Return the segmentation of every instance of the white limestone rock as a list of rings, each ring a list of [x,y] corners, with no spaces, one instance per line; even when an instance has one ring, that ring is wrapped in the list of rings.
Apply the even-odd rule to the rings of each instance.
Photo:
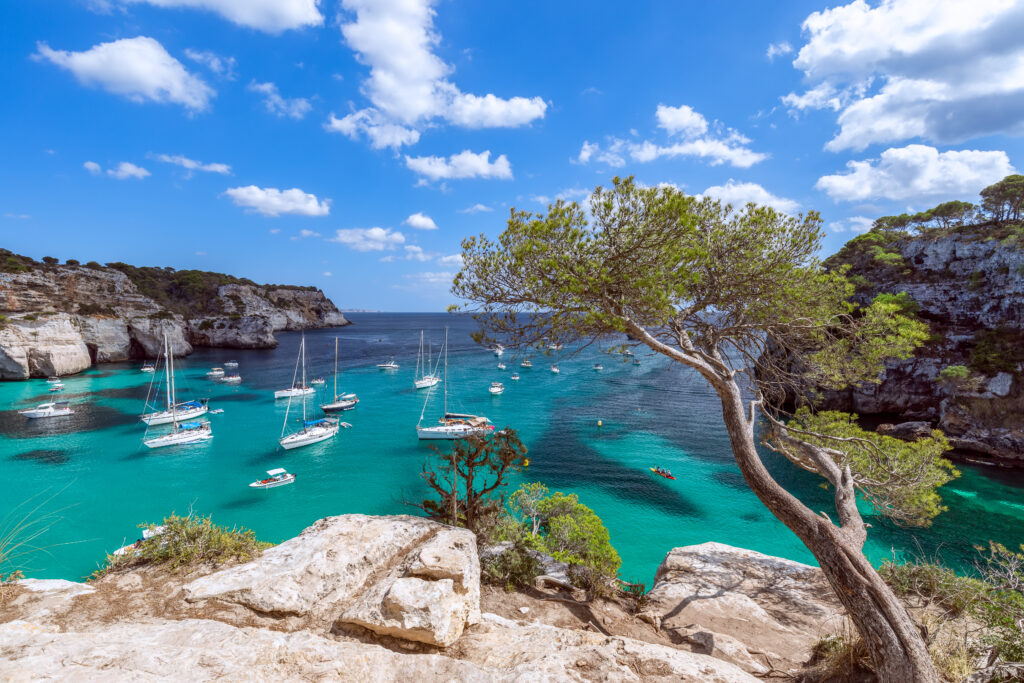
[[[185,323],[177,317],[163,318],[135,317],[129,320],[127,324],[129,333],[135,350],[146,358],[156,358],[163,354],[164,335],[166,334],[171,347],[172,354],[176,357],[183,357],[193,352],[193,346],[188,342]]]
[[[127,324],[124,319],[112,317],[84,316],[80,315],[77,319],[78,325],[93,362],[98,363],[126,361],[130,358],[131,342]]]
[[[23,317],[12,318],[0,327],[0,379],[26,379],[30,377],[44,377],[74,374],[90,367],[91,363],[88,349],[78,328],[67,313],[40,316],[34,320],[27,320]]]

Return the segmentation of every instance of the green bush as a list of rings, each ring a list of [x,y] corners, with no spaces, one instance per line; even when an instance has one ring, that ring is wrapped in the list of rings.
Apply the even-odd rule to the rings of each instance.
[[[95,261],[90,261],[85,264],[85,267],[90,269],[97,270],[103,270],[104,267],[99,263]]]
[[[214,321],[210,319],[205,319],[199,324],[198,329],[201,331],[205,331],[209,330],[214,329]]]
[[[517,588],[525,588],[533,585],[534,580],[541,572],[540,562],[533,555],[527,545],[520,540],[501,553],[485,561],[481,567],[484,580],[503,587],[510,592]]]
[[[981,329],[974,333],[974,343],[971,350],[968,363],[972,369],[987,375],[993,375],[1003,371],[1012,373],[1016,371],[1018,363],[1024,362],[1024,332],[1004,327],[992,329]]]
[[[79,266],[80,262],[76,259],[68,259],[64,262],[69,266]]]

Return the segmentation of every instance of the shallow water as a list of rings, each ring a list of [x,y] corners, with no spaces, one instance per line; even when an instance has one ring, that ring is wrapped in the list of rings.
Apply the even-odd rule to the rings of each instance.
[[[353,314],[353,327],[307,332],[310,374],[330,377],[335,335],[342,340],[342,372],[339,388],[359,393],[360,405],[341,418],[354,426],[330,441],[285,452],[278,447],[287,401],[273,399],[272,391],[291,383],[300,335],[279,333],[280,348],[268,351],[204,349],[176,362],[181,398],[209,396],[211,408],[224,408],[224,414],[208,416],[216,438],[202,445],[150,450],[141,445],[144,428],[138,420],[151,376],[139,372],[137,364],[106,365],[66,379],[64,396],[75,403],[74,416],[30,421],[13,412],[50,399],[44,380],[0,383],[0,469],[8,482],[0,496],[0,517],[28,499],[61,511],[60,519],[39,542],[46,548],[28,559],[29,576],[78,579],[91,573],[106,553],[138,537],[136,524],[191,510],[212,515],[218,524],[249,526],[263,539],[280,542],[322,516],[346,513],[389,514],[415,512],[402,501],[421,499],[425,491],[418,475],[431,450],[414,432],[427,393],[412,386],[420,328],[426,330],[436,352],[449,325],[451,409],[487,415],[498,426],[512,425],[529,448],[530,467],[517,480],[542,481],[553,490],[573,491],[603,519],[623,560],[622,577],[650,583],[657,565],[671,547],[714,540],[810,563],[814,560],[793,534],[775,520],[747,488],[733,461],[714,394],[697,375],[640,350],[639,368],[593,348],[560,362],[561,374],[551,374],[548,359],[535,355],[533,369],[522,369],[508,351],[503,358],[509,369],[498,371],[496,358],[469,340],[476,323],[467,317],[438,314]],[[893,554],[926,553],[964,569],[974,561],[972,546],[992,539],[1015,545],[1024,541],[1024,473],[964,465],[963,476],[943,489],[948,510],[927,530],[901,530],[873,517],[866,552],[875,563]],[[779,481],[815,509],[832,513],[830,497],[817,478],[766,451],[764,458]],[[296,484],[262,492],[249,489],[247,484],[275,466],[297,473]],[[233,358],[239,360],[243,384],[233,387],[207,381],[204,372]],[[433,391],[425,419],[432,422],[441,412],[440,386]],[[656,464],[673,470],[677,482],[654,476],[648,469]],[[394,355],[401,368],[394,372],[379,371],[374,365]],[[505,382],[505,394],[492,397],[486,389],[495,379]],[[507,379],[514,370],[522,376],[518,383]],[[605,365],[601,373],[591,368],[598,359]]]

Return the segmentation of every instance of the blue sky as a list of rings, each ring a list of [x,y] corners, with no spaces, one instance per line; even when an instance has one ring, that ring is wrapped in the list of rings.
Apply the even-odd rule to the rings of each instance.
[[[826,251],[833,251],[878,215],[930,206],[950,198],[974,200],[980,188],[1024,165],[1024,3],[1001,0],[893,0],[886,2],[638,2],[630,3],[434,0],[16,0],[0,6],[0,67],[5,95],[0,111],[0,228],[3,247],[29,255],[216,270],[262,281],[318,285],[342,308],[442,311],[463,236],[500,233],[510,207],[540,210],[555,196],[577,199],[615,175],[635,175],[643,184],[673,183],[689,193],[771,203],[786,211],[818,210],[827,225]]]

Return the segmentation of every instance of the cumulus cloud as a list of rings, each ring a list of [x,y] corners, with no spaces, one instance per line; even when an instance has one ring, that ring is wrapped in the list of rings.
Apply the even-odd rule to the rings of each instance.
[[[97,44],[88,50],[80,52],[53,50],[45,43],[38,43],[36,57],[48,61],[70,71],[82,85],[98,87],[136,102],[148,101],[179,104],[192,111],[205,111],[216,92],[201,79],[188,72],[182,64],[168,53],[157,40],[145,36]]]
[[[760,205],[770,206],[780,212],[792,214],[797,212],[800,205],[797,201],[774,195],[762,186],[752,182],[738,182],[731,179],[724,185],[709,186],[699,197],[708,196],[731,205],[736,209],[740,209],[750,202]]]
[[[886,199],[911,202],[924,201],[938,198],[975,197],[982,188],[1014,172],[1006,153],[1002,151],[967,150],[940,152],[934,147],[915,144],[900,148],[890,148],[881,153],[880,158],[847,162],[847,173],[822,176],[814,186],[838,201],[859,201],[875,199]]]
[[[99,175],[102,171],[101,166],[97,163],[93,161],[87,161],[83,163],[83,167],[93,175]]]
[[[122,161],[115,168],[106,170],[107,175],[111,176],[118,179],[125,179],[132,178],[141,179],[151,175],[149,171],[141,167],[126,161]]]
[[[398,246],[404,244],[405,236],[400,232],[386,228],[375,227],[364,229],[337,229],[334,237],[327,239],[330,241],[340,243],[358,251],[376,251],[393,250]]]
[[[424,251],[421,247],[414,245],[406,245],[404,248],[407,260],[416,260],[422,262],[426,262],[432,260],[436,255]]]
[[[437,264],[443,266],[451,266],[462,267],[463,263],[463,258],[461,253],[454,254],[437,257]]]
[[[450,179],[485,178],[509,179],[513,177],[510,163],[504,153],[491,162],[490,158],[490,150],[475,154],[468,149],[447,158],[434,156],[420,157],[405,156],[406,167],[428,180]]]
[[[295,241],[303,239],[322,236],[321,233],[308,229],[301,229],[298,235],[293,236],[291,239]]]
[[[248,86],[249,90],[262,94],[264,105],[267,111],[279,117],[287,117],[300,120],[311,110],[312,106],[306,98],[285,98],[281,96],[277,87],[273,82],[258,83],[254,81]]]
[[[328,271],[324,271],[322,274],[322,276],[326,277],[330,277],[332,276],[332,272]]]
[[[495,209],[480,203],[477,203],[472,206],[462,209],[457,212],[462,213],[470,214],[484,212],[491,212]]]
[[[246,208],[247,212],[256,212],[266,216],[275,217],[284,214],[311,216],[325,216],[329,214],[331,199],[325,199],[321,201],[313,194],[305,192],[297,188],[282,190],[275,188],[263,188],[253,185],[227,189],[224,194],[231,198],[235,204]]]
[[[850,232],[863,233],[870,230],[874,222],[872,218],[861,216],[853,216],[841,221],[833,221],[828,224],[829,229],[833,232],[840,233],[849,231]]]
[[[236,70],[237,62],[234,57],[223,57],[211,51],[202,51],[189,48],[184,51],[187,58],[205,66],[213,73],[227,80],[234,80],[237,76]]]
[[[627,156],[634,162],[645,163],[664,158],[693,157],[704,159],[713,166],[727,163],[738,168],[747,168],[767,158],[766,154],[753,151],[748,147],[751,140],[737,131],[726,127],[719,122],[709,123],[703,115],[686,105],[676,107],[659,104],[655,112],[658,127],[666,131],[669,139],[659,142],[648,140],[630,140],[609,136],[603,145],[585,141],[576,159],[578,163],[584,164],[594,161],[615,168],[625,166]]]
[[[1024,3],[997,0],[884,0],[872,6],[862,0],[855,0],[847,4],[809,14],[802,25],[806,40],[793,63],[811,87],[802,95],[790,94],[782,100],[791,107],[829,108],[838,111],[839,132],[825,147],[830,150],[863,149],[869,145],[918,138],[949,144],[995,133],[1018,134],[1024,132],[1024,25]]]
[[[429,285],[433,286],[442,285],[449,286],[454,279],[455,274],[447,271],[441,272],[425,272],[406,274],[405,278],[412,280],[421,285]]]
[[[449,78],[455,70],[433,52],[442,40],[434,25],[435,7],[438,0],[342,0],[342,8],[354,15],[354,19],[342,24],[341,29],[346,42],[369,71],[362,88],[371,105],[340,119],[331,114],[326,129],[353,137],[366,136],[375,148],[389,147],[396,148],[417,142],[421,129],[438,121],[469,128],[518,127],[544,117],[548,104],[541,98],[516,96],[506,99],[490,93],[479,95],[462,92]]]
[[[417,212],[409,216],[404,222],[407,225],[413,228],[423,230],[436,230],[438,226],[436,224],[433,219],[421,212]]]
[[[779,43],[773,43],[769,45],[766,51],[766,55],[769,60],[774,60],[775,57],[792,53],[793,49],[790,43],[784,41]]]
[[[182,155],[159,154],[152,158],[164,163],[168,163],[180,166],[187,169],[189,177],[195,171],[209,172],[227,175],[231,173],[231,166],[221,163],[205,163],[188,158]]]
[[[195,8],[213,12],[236,24],[273,34],[278,34],[286,30],[323,25],[323,17],[318,10],[319,0],[119,0],[125,4],[143,2],[160,7],[171,8]]]

